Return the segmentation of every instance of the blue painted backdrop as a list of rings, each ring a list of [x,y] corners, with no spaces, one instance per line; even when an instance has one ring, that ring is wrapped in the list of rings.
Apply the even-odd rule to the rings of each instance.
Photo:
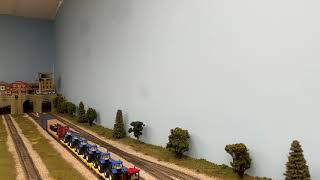
[[[319,44],[320,40],[319,9],[320,2],[294,1],[257,1],[253,0],[235,1],[220,1],[204,0],[200,1],[172,0],[153,1],[145,0],[130,1],[108,0],[92,1],[82,0],[67,0],[55,24],[56,31],[54,39],[52,22],[14,17],[0,16],[0,80],[11,81],[17,80],[34,81],[38,72],[51,71],[57,55],[58,80],[61,90],[70,100],[77,102],[81,100],[94,107],[100,112],[100,123],[105,126],[112,127],[117,108],[123,109],[126,122],[138,120],[143,121],[147,124],[142,140],[151,143],[165,145],[170,128],[178,126],[189,129],[191,136],[191,145],[190,156],[202,157],[217,163],[229,163],[230,157],[224,152],[224,146],[229,143],[243,142],[249,146],[253,161],[250,173],[282,180],[290,144],[293,139],[298,139],[302,142],[313,179],[320,179],[319,133],[320,81]]]
[[[36,80],[38,72],[43,72],[52,71],[55,58],[55,49],[53,31],[53,22],[49,21],[37,20],[27,18],[6,16],[0,16],[0,80],[11,82],[17,80],[32,81],[32,82]]]
[[[305,151],[305,156],[309,164],[313,179],[320,179],[319,131],[320,107],[320,57],[319,44],[320,40],[319,9],[320,2],[292,0],[277,1],[235,0],[228,1],[208,0],[161,0],[157,1],[143,0],[97,0],[93,2],[86,0],[67,0],[56,21],[57,61],[62,92],[71,100],[77,103],[81,100],[94,107],[99,111],[101,124],[112,128],[117,108],[121,108],[125,114],[126,123],[138,120],[147,124],[142,140],[154,144],[165,145],[170,128],[178,126],[189,129],[191,136],[190,156],[205,158],[214,162],[229,164],[230,157],[224,150],[225,144],[243,142],[248,146],[253,159],[250,173],[282,180],[291,141],[295,139],[300,140]]]

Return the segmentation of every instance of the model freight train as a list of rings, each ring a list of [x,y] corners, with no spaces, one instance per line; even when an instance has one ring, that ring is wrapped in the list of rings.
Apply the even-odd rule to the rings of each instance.
[[[133,178],[139,179],[139,175],[140,169],[136,168],[126,168],[121,160],[115,160],[111,158],[111,154],[105,149],[96,144],[92,143],[86,139],[82,137],[78,133],[62,123],[51,116],[46,114],[41,114],[36,121],[46,130],[58,141],[66,147],[73,153],[89,167],[95,171],[98,175],[104,179],[117,180],[129,180]]]

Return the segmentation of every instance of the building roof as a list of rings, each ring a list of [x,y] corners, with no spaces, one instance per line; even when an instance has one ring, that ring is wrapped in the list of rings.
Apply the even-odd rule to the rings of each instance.
[[[0,85],[9,86],[10,86],[10,84],[6,82],[2,81],[1,80]]]
[[[53,79],[53,73],[39,73],[39,80],[41,81],[43,79]]]
[[[19,83],[28,84],[30,84],[23,81],[16,81],[12,83],[12,84],[16,83],[15,84]]]

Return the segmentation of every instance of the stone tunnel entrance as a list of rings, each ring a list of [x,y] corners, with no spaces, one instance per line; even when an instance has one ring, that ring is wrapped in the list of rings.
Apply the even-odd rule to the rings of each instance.
[[[49,100],[46,100],[42,101],[42,111],[40,112],[51,112],[51,107],[52,109],[51,104],[51,102]]]
[[[3,114],[11,114],[11,106],[10,105],[8,106],[2,107],[0,108],[0,112],[1,116]]]
[[[30,100],[26,100],[23,104],[23,112],[26,113],[30,113],[34,112],[34,105],[32,101]]]
[[[9,96],[0,96],[0,113],[3,114],[1,113],[18,114],[28,113],[39,112],[37,113],[44,112],[50,112],[53,108],[52,102],[54,98],[56,95],[54,94],[50,94],[52,95],[29,95]]]

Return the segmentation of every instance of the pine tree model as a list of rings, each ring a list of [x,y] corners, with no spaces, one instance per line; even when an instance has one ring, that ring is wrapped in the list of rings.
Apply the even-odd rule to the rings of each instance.
[[[284,173],[285,177],[285,180],[311,180],[311,179],[308,167],[306,163],[306,161],[303,154],[303,151],[299,142],[300,141],[294,140],[291,145],[288,161],[286,164],[286,173]]]

